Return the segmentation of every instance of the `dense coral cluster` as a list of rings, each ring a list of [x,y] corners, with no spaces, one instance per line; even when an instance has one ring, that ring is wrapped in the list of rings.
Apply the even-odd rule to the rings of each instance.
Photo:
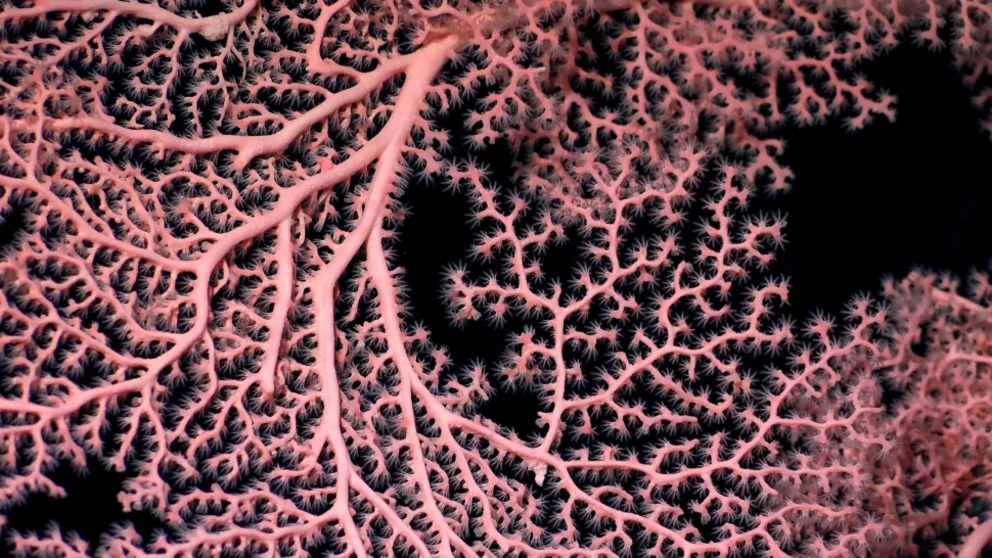
[[[852,74],[852,64],[892,41],[911,17],[930,17],[920,36],[933,42],[941,13],[957,19],[956,43],[977,61],[986,37],[982,7],[876,3],[841,5],[788,1],[692,3],[542,0],[511,2],[368,0],[201,3],[183,1],[37,0],[0,3],[0,208],[21,226],[0,257],[3,381],[0,385],[1,506],[12,506],[34,492],[63,493],[46,475],[60,461],[84,467],[91,456],[130,475],[118,498],[126,510],[151,510],[163,529],[145,541],[125,525],[96,549],[70,535],[14,533],[10,543],[22,554],[196,556],[226,552],[271,556],[414,556],[861,555],[892,536],[891,526],[862,507],[873,463],[890,455],[896,436],[879,424],[883,409],[874,376],[881,354],[874,340],[886,312],[858,300],[843,333],[818,318],[800,334],[808,340],[790,361],[779,354],[796,336],[789,321],[774,316],[789,291],[785,280],[761,278],[783,238],[783,219],[747,213],[755,182],[783,189],[790,175],[774,161],[783,145],[761,133],[790,115],[805,123],[838,113],[859,128],[876,112],[892,117],[892,100]],[[488,318],[498,328],[509,318],[524,323],[501,363],[455,363],[414,318],[394,256],[414,179],[438,180],[471,199],[480,234],[469,265],[450,269],[443,289],[455,321]],[[540,434],[525,439],[481,416],[477,405],[493,393],[524,386],[541,394]],[[476,150],[507,140],[520,168],[512,184],[493,184],[482,165],[452,153],[460,139]],[[581,261],[560,273],[549,273],[548,250],[567,241],[583,245]],[[729,152],[738,162],[718,165],[712,191],[699,185],[714,154]]]
[[[893,399],[876,435],[890,437],[894,450],[872,464],[873,479],[864,506],[874,508],[891,528],[893,535],[884,547],[908,555],[917,555],[920,541],[936,548],[936,555],[976,557],[991,536],[988,524],[979,526],[989,504],[992,415],[989,333],[991,312],[988,307],[991,293],[987,274],[975,273],[969,298],[960,294],[957,280],[916,270],[904,279],[887,281],[884,290],[885,301],[892,310],[892,326],[878,343],[885,353],[875,364]]]

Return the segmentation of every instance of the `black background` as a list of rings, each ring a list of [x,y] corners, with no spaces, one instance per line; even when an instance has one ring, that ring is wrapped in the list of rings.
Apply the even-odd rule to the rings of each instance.
[[[817,309],[837,316],[854,294],[879,292],[883,275],[902,276],[915,267],[951,272],[964,278],[974,269],[987,269],[992,255],[992,188],[987,171],[992,159],[992,142],[982,134],[980,115],[949,54],[904,46],[864,65],[863,71],[873,83],[898,95],[898,116],[894,123],[879,119],[865,129],[848,133],[838,121],[807,128],[784,126],[778,134],[788,141],[784,159],[795,175],[791,191],[773,196],[765,192],[753,197],[752,210],[786,214],[786,245],[768,272],[790,278],[790,313],[801,324]],[[437,187],[414,186],[405,198],[412,212],[404,227],[399,263],[406,268],[414,315],[430,325],[433,340],[450,347],[458,363],[477,356],[491,361],[503,354],[506,330],[495,331],[483,321],[453,328],[439,299],[440,283],[446,265],[466,259],[474,233],[465,225],[470,209],[466,201]],[[530,395],[517,393],[490,401],[483,411],[487,416],[520,432],[533,431],[537,405]],[[506,166],[505,153],[482,159],[497,168]]]

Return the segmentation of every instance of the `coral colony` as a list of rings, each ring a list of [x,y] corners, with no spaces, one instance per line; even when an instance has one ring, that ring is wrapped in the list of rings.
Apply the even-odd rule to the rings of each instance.
[[[983,108],[982,79],[992,58],[992,5],[986,0],[200,0],[1,0],[0,10],[0,207],[9,232],[0,249],[0,510],[8,512],[39,496],[66,496],[51,472],[62,465],[117,470],[126,480],[114,490],[124,511],[153,514],[159,527],[146,533],[120,522],[92,541],[54,525],[40,531],[3,528],[4,551],[20,556],[185,557],[247,556],[613,558],[623,557],[978,556],[992,535],[989,508],[992,405],[992,285],[977,274],[966,296],[949,277],[919,273],[889,281],[879,299],[855,298],[842,324],[822,315],[799,327],[787,315],[788,280],[765,273],[784,240],[784,219],[749,210],[749,201],[791,185],[776,129],[837,119],[856,131],[878,117],[894,119],[897,100],[857,75],[857,64],[904,40],[951,51]],[[428,187],[468,199],[472,212],[447,216],[454,224],[470,218],[475,248],[439,275],[451,322],[485,321],[508,341],[502,359],[457,362],[418,319],[397,254],[404,249],[405,201]],[[536,393],[539,407],[534,431],[522,436],[479,411],[495,393]],[[486,160],[497,144],[511,160]],[[576,257],[548,263],[562,246]]]

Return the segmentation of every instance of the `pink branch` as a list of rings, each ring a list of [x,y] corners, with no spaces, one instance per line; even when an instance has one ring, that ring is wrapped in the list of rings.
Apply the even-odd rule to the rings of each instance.
[[[449,37],[425,47],[412,54],[389,59],[374,71],[364,74],[353,87],[339,93],[329,94],[327,99],[314,108],[289,123],[278,132],[268,136],[252,136],[218,135],[207,138],[191,139],[177,137],[169,133],[151,130],[135,130],[93,117],[74,117],[49,121],[49,126],[56,131],[88,130],[99,132],[128,143],[150,143],[159,150],[177,151],[199,155],[229,150],[237,152],[232,164],[237,171],[242,171],[253,158],[282,152],[302,134],[318,123],[325,121],[343,108],[358,102],[398,74],[417,68],[417,74],[422,68],[436,65],[439,56],[446,58],[462,43],[457,37]],[[413,98],[408,96],[408,103],[414,103]]]
[[[242,6],[229,13],[224,13],[204,18],[187,18],[179,16],[154,4],[146,4],[116,0],[35,0],[35,6],[31,8],[14,9],[0,14],[0,21],[26,19],[52,12],[68,12],[83,13],[99,11],[106,11],[116,14],[133,15],[191,33],[196,33],[211,41],[223,38],[235,26],[243,22],[258,4],[258,0],[244,0]]]
[[[983,550],[992,540],[992,521],[986,521],[978,526],[965,540],[960,550],[957,555],[958,558],[980,558]]]

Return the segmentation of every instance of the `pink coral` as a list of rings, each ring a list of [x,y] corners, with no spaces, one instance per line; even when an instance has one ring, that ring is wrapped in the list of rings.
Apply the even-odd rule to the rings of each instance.
[[[859,508],[870,464],[890,450],[871,367],[878,356],[872,337],[886,315],[863,301],[852,307],[850,327],[836,336],[825,319],[808,325],[809,343],[788,366],[750,366],[756,354],[772,361],[793,336],[791,324],[772,315],[789,291],[784,279],[758,280],[783,238],[783,220],[744,212],[756,181],[784,189],[790,174],[774,160],[783,145],[759,133],[791,116],[805,124],[838,113],[860,128],[876,113],[893,117],[892,99],[851,73],[853,63],[892,42],[913,8],[880,2],[835,6],[811,2],[715,2],[701,5],[655,2],[534,0],[493,4],[456,1],[233,2],[203,17],[183,1],[40,0],[3,4],[0,95],[0,207],[22,212],[25,225],[1,262],[4,382],[0,390],[1,505],[12,505],[33,492],[63,493],[46,475],[56,463],[96,456],[130,476],[118,497],[125,509],[152,510],[166,527],[149,541],[124,525],[95,552],[105,556],[244,554],[302,556],[327,548],[336,556],[600,556],[861,555],[890,535],[888,525]],[[516,316],[528,323],[496,370],[451,359],[416,322],[404,298],[403,271],[392,264],[405,211],[399,201],[415,177],[444,181],[471,198],[481,231],[470,268],[452,268],[444,288],[457,320]],[[541,433],[525,440],[478,415],[477,405],[494,391],[524,385],[542,395]],[[439,123],[460,111],[473,149],[505,137],[522,162],[514,185],[493,186],[480,164],[451,155],[452,131]],[[86,556],[86,542],[54,532],[12,535],[16,552]],[[545,277],[542,261],[550,246],[570,238],[584,243],[583,259],[567,282]],[[734,150],[739,164],[722,164],[709,199],[698,185],[710,156]],[[985,42],[984,26],[966,27],[958,42],[973,56]],[[695,236],[684,231],[693,199],[703,206]],[[984,23],[980,8],[969,5],[960,21]],[[846,31],[832,30],[835,17],[847,18]],[[937,28],[936,4],[924,37]]]
[[[883,516],[894,534],[884,547],[902,555],[916,555],[919,541],[932,541],[938,534],[937,555],[968,557],[978,556],[992,535],[987,524],[980,526],[981,502],[988,506],[992,476],[992,383],[989,336],[991,312],[988,308],[991,293],[988,275],[975,273],[971,298],[958,295],[958,283],[953,278],[914,271],[906,279],[886,281],[884,295],[893,315],[893,326],[881,344],[884,355],[874,364],[896,398],[875,435],[890,438],[894,450],[872,464],[873,481],[865,504]]]

